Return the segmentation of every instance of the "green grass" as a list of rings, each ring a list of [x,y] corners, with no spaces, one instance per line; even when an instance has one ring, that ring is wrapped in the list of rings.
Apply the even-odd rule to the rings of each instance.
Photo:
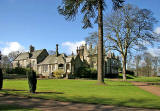
[[[160,77],[137,77],[133,79],[130,79],[130,81],[144,82],[160,82]]]
[[[127,79],[128,81],[132,81],[143,82],[160,82],[160,77],[137,77],[127,74],[126,73]],[[122,74],[119,74],[119,78],[122,79]]]
[[[6,105],[0,105],[0,111],[39,111],[37,109],[25,108],[20,107],[20,106]]]
[[[39,93],[35,94],[29,94],[28,91],[28,85],[27,80],[5,80],[4,83],[4,88],[0,93],[4,93],[15,94],[19,95],[36,97],[48,99],[52,99],[62,101],[80,102],[85,103],[90,103],[103,104],[121,106],[137,107],[150,108],[156,108],[160,109],[160,97],[154,95],[150,93],[138,88],[138,87],[131,85],[131,83],[118,81],[113,81],[105,80],[105,81],[107,85],[105,85],[101,86],[96,84],[98,82],[95,80],[38,80],[37,92]]]

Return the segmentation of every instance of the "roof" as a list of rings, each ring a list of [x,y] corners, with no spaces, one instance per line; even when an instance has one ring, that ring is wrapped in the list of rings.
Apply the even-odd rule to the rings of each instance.
[[[49,55],[40,63],[37,65],[43,65],[46,64],[44,65],[49,64],[53,64],[60,63],[64,63],[65,59],[65,56],[64,58],[63,54],[59,55],[58,57],[55,55]]]
[[[17,60],[27,60],[29,57],[29,52],[23,52],[25,53],[21,53],[14,59]],[[41,53],[44,49],[42,50],[37,50],[33,52],[32,53],[32,54],[30,58],[32,59],[36,59]]]
[[[23,52],[25,53],[20,53],[15,60],[24,60],[29,58],[29,53],[27,52]]]
[[[42,50],[37,50],[33,52],[32,53],[31,59],[36,59],[41,53],[44,49]]]

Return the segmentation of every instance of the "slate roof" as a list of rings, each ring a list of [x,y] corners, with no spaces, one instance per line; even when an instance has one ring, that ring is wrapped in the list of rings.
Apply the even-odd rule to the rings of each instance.
[[[29,58],[29,53],[27,52],[23,52],[25,53],[20,53],[16,58],[15,60],[24,60]]]
[[[27,60],[29,57],[29,52],[23,52],[25,53],[20,53],[16,58],[15,60]],[[33,52],[32,51],[32,56],[29,58],[34,59],[36,59],[41,53],[44,49],[42,50],[37,50]]]
[[[32,53],[31,59],[36,59],[41,53],[44,49],[42,50],[37,50]]]
[[[41,65],[46,64],[44,65],[51,64],[55,64],[62,61],[62,62],[66,59],[63,59],[67,57],[62,54],[57,57],[56,55],[49,55],[40,63],[37,65]]]

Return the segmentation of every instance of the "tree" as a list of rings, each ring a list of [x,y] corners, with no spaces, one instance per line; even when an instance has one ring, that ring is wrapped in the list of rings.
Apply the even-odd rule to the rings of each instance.
[[[139,66],[141,59],[141,55],[136,55],[135,58],[136,70],[136,76],[139,76],[139,72],[140,74],[139,70]]]
[[[2,60],[1,61],[2,67],[1,68],[5,69],[10,67],[11,66],[11,62],[8,57],[9,56],[3,55],[2,56]]]
[[[30,93],[35,93],[36,89],[37,82],[36,73],[31,67],[27,70],[26,74],[28,79],[29,89]]]
[[[89,33],[89,36],[85,38],[85,40],[87,44],[91,44],[95,46],[97,46],[98,42],[98,33],[96,32],[91,32],[93,33]]]
[[[149,53],[145,52],[144,55],[144,60],[146,64],[145,69],[147,76],[150,77],[152,72],[152,55]]]
[[[154,76],[157,76],[157,72],[158,64],[158,56],[157,58],[156,56],[152,58],[152,62],[154,71]]]
[[[14,52],[10,52],[8,55],[9,60],[12,61],[21,53],[18,51],[12,51]]]
[[[155,35],[154,37],[153,27],[154,23],[156,23],[157,22],[153,15],[151,11],[146,9],[138,9],[140,8],[127,4],[129,5],[126,5],[122,8],[114,12],[110,15],[105,18],[104,22],[104,26],[105,36],[109,44],[105,44],[108,46],[106,47],[117,51],[121,54],[123,66],[123,80],[126,80],[126,66],[127,54],[135,49],[141,48],[145,46],[147,44],[151,44],[155,41],[156,37]]]
[[[103,11],[106,5],[104,0],[62,0],[62,6],[59,6],[58,8],[58,12],[63,15],[65,16],[66,20],[74,20],[79,10],[79,8],[81,8],[80,12],[82,13],[80,14],[84,14],[83,19],[83,21],[82,21],[84,25],[83,28],[85,29],[89,27],[92,27],[91,19],[93,19],[95,22],[96,24],[98,21],[98,81],[100,84],[104,84],[104,77],[103,70],[104,63],[103,52]],[[115,9],[121,7],[121,3],[125,2],[122,0],[112,0],[114,5],[114,7]]]

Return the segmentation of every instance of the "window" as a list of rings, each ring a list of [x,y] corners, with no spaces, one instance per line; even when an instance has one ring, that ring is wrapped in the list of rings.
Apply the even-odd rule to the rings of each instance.
[[[64,64],[59,64],[58,67],[58,69],[63,69],[64,68]]]
[[[66,69],[69,69],[70,67],[70,65],[68,63],[66,66]]]
[[[43,68],[43,72],[47,72],[48,70],[48,65],[44,65]]]

